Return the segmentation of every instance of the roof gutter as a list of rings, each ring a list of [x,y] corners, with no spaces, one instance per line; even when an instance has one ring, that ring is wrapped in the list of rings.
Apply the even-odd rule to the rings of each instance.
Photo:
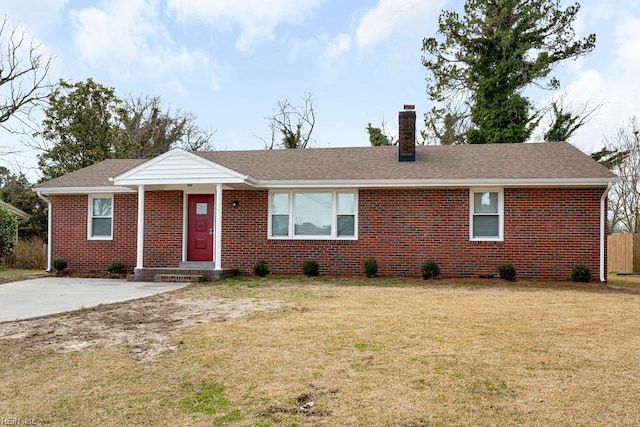
[[[52,237],[52,207],[50,199],[46,198],[40,191],[36,191],[37,196],[48,204],[48,208],[47,237],[47,273],[52,271]]]
[[[606,231],[606,202],[607,196],[614,182],[610,182],[605,190],[602,195],[600,201],[600,267],[600,282],[606,282],[606,267],[605,263]]]
[[[358,180],[354,179],[330,180],[260,180],[254,184],[254,187],[271,189],[278,188],[458,188],[481,187],[587,187],[606,186],[611,182],[611,178],[579,178],[573,179],[551,178],[546,179],[527,178],[523,179],[370,179]]]

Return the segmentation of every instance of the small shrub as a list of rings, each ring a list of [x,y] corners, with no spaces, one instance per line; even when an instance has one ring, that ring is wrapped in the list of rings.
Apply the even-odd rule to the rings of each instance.
[[[573,267],[571,274],[571,277],[574,282],[581,282],[588,283],[590,280],[591,274],[589,269],[584,263],[580,263]]]
[[[435,261],[425,261],[421,266],[421,271],[423,279],[431,279],[435,278],[440,275],[440,269],[438,265]]]
[[[58,274],[62,273],[67,267],[67,263],[64,259],[58,258],[53,260],[52,265]]]
[[[367,259],[366,259],[364,263],[364,270],[367,277],[375,277],[377,274],[378,269],[378,265],[376,259],[372,257]]]
[[[124,272],[124,264],[121,262],[115,261],[117,262],[113,262],[108,266],[107,271],[111,274],[120,274]]]
[[[264,277],[270,273],[267,263],[264,259],[261,259],[257,261],[257,262],[253,267],[253,271],[256,276],[260,277]]]
[[[310,277],[314,276],[318,276],[319,272],[319,265],[317,261],[313,260],[307,260],[303,265],[303,272],[306,276]]]
[[[498,267],[498,272],[501,278],[510,281],[515,281],[516,279],[516,270],[514,266],[510,263],[506,263],[501,265]]]

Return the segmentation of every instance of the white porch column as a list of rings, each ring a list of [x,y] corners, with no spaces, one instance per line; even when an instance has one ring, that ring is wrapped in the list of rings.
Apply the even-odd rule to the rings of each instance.
[[[136,246],[137,250],[136,257],[136,270],[143,269],[144,231],[144,208],[145,194],[144,185],[138,185],[138,195],[137,218],[137,237]]]
[[[216,185],[215,206],[215,226],[214,230],[215,246],[215,270],[222,270],[222,259],[221,255],[222,245],[222,194],[223,192],[221,183]]]

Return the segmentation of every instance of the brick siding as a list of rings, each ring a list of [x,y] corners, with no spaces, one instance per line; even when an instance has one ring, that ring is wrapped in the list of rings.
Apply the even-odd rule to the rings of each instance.
[[[223,203],[223,265],[250,275],[257,259],[264,257],[273,273],[301,273],[303,261],[310,259],[318,260],[322,274],[355,275],[363,274],[363,260],[373,256],[378,260],[379,275],[420,277],[420,264],[426,260],[436,260],[444,277],[475,277],[496,272],[499,265],[508,261],[514,265],[519,278],[566,279],[576,263],[584,262],[596,277],[599,270],[599,254],[600,198],[604,189],[504,189],[504,242],[478,242],[469,240],[469,193],[468,189],[428,190],[359,190],[358,241],[267,240],[267,221],[268,191],[236,191],[224,195],[226,201],[232,198],[241,202],[235,210],[227,203]]]
[[[137,194],[114,194],[112,240],[87,240],[88,212],[88,195],[50,196],[52,207],[52,259],[62,258],[67,261],[69,270],[91,272],[106,271],[109,264],[115,261],[122,262],[128,272],[132,272],[136,264],[137,208]],[[144,263],[146,267],[156,267],[177,266],[182,256],[182,220],[183,204],[181,191],[169,191],[165,192],[145,192],[145,240]]]
[[[503,262],[513,263],[520,278],[565,279],[575,264],[583,262],[591,269],[593,277],[597,278],[599,263],[600,198],[604,189],[554,189],[504,188],[504,242],[469,242],[469,191],[465,189],[386,190],[359,190],[358,225],[358,240],[271,240],[267,239],[268,191],[258,190],[224,191],[223,198],[222,266],[241,270],[241,274],[252,274],[252,266],[260,257],[268,261],[271,272],[301,274],[303,261],[317,259],[322,274],[349,275],[362,275],[364,259],[374,256],[378,262],[380,275],[420,277],[420,263],[426,260],[437,261],[444,277],[476,277],[480,274],[494,273]],[[135,266],[137,194],[115,194],[114,199],[114,239],[109,241],[87,240],[87,196],[51,196],[53,212],[52,256],[66,259],[71,270],[104,271],[112,261],[122,261],[129,271]],[[145,267],[175,267],[182,258],[182,191],[147,192],[145,196]],[[233,200],[240,202],[236,208],[231,205]]]

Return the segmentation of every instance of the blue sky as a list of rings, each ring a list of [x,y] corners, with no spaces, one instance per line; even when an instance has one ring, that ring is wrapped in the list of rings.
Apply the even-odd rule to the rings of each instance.
[[[441,9],[461,10],[463,1],[427,0],[117,0],[3,0],[0,10],[25,31],[26,37],[42,43],[43,52],[54,56],[50,78],[80,81],[90,77],[103,85],[113,87],[121,98],[127,94],[160,96],[167,107],[194,113],[201,128],[217,130],[212,144],[218,149],[261,149],[269,135],[265,117],[273,113],[278,99],[297,103],[305,93],[312,93],[317,114],[314,146],[368,146],[367,122],[379,127],[383,122],[391,132],[396,131],[397,113],[404,104],[415,104],[419,119],[430,108],[425,89],[427,72],[421,64],[421,40],[434,34]],[[579,36],[597,33],[597,48],[591,56],[558,66],[555,75],[560,78],[567,101],[577,107],[585,103],[604,104],[596,116],[571,141],[587,153],[599,148],[630,116],[638,115],[640,94],[640,2],[621,0],[583,0],[576,27]],[[0,144],[20,152],[15,155],[3,155],[0,161],[14,170],[21,169],[36,179],[36,152],[0,128]],[[541,104],[557,93],[532,91],[526,94]]]

